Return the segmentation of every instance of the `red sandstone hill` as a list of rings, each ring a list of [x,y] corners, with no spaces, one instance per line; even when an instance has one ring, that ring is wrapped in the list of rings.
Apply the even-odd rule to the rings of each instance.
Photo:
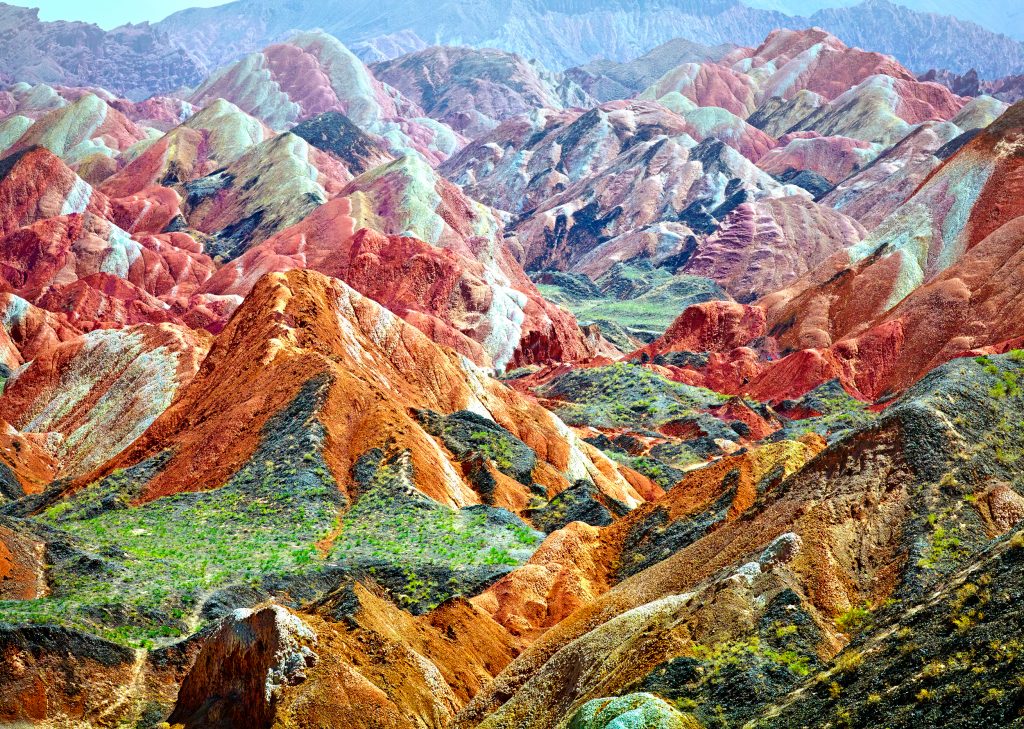
[[[905,389],[941,363],[971,350],[995,347],[1022,336],[1013,296],[1020,255],[1020,207],[1014,203],[1021,157],[1016,151],[1022,132],[1022,106],[1013,107],[935,170],[921,186],[862,242],[835,255],[791,285],[756,302],[766,324],[756,331],[737,330],[718,322],[709,335],[694,327],[695,312],[685,312],[663,338],[643,351],[649,357],[681,350],[728,352],[765,335],[784,356],[780,361],[757,364],[755,374],[732,386],[759,398],[776,401],[797,396],[834,377],[869,401]],[[749,358],[736,349],[729,360]]]
[[[348,490],[354,461],[373,448],[408,451],[418,490],[436,501],[453,506],[479,503],[481,497],[436,442],[410,414],[411,408],[427,408],[444,414],[468,409],[493,419],[536,451],[540,460],[535,477],[555,494],[578,479],[592,479],[604,492],[630,505],[644,500],[609,460],[579,440],[550,413],[488,377],[458,355],[439,346],[387,310],[338,281],[310,270],[264,275],[216,339],[196,375],[142,437],[103,470],[129,466],[168,449],[176,455],[148,484],[139,498],[146,500],[177,492],[215,488],[226,481],[254,453],[262,426],[297,396],[302,386],[319,377],[329,384],[319,417],[327,431],[325,457],[341,488]],[[501,479],[495,502],[519,510],[530,500],[528,490],[510,479]]]

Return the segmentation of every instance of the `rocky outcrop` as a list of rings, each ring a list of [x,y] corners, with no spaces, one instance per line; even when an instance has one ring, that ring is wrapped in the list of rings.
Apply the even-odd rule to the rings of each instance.
[[[879,151],[878,146],[866,142],[845,137],[820,137],[808,132],[806,137],[799,133],[793,136],[787,135],[780,140],[780,146],[767,152],[757,163],[760,168],[778,178],[784,178],[795,171],[808,171],[823,178],[830,186],[836,185],[872,162]]]
[[[884,75],[873,75],[825,104],[793,126],[789,131],[813,131],[826,136],[844,136],[868,142],[893,145],[911,132],[913,125],[932,120],[947,120],[956,116],[966,101],[951,94],[945,87]]]
[[[31,148],[4,158],[0,163],[0,235],[7,235],[18,228],[61,215],[91,212],[103,218],[110,213],[109,200],[103,194],[95,194],[93,188],[62,163],[60,159],[47,150],[39,148]]]
[[[82,475],[120,452],[140,435],[163,412],[178,391],[194,375],[209,343],[209,335],[172,324],[141,325],[112,330],[102,329],[70,339],[38,352],[6,387],[0,403],[0,417],[24,433],[50,438],[47,448],[56,460],[56,472],[62,476]]]
[[[270,138],[273,134],[269,128],[228,101],[217,99],[174,127],[125,164],[124,168],[105,180],[101,187],[115,198],[131,196],[155,185],[166,186],[180,185],[208,175],[235,162],[254,146]]]
[[[970,565],[943,584],[912,613],[891,613],[869,634],[845,650],[836,660],[833,668],[815,676],[791,695],[781,696],[750,725],[758,727],[775,727],[828,721],[827,717],[844,716],[854,723],[875,721],[877,716],[893,727],[911,727],[923,717],[943,715],[948,726],[963,727],[1007,722],[1011,703],[1008,677],[1013,671],[1013,662],[1001,649],[1016,628],[1017,615],[1007,598],[1018,591],[1022,553],[1020,529],[983,552]],[[816,679],[819,686],[840,685],[839,697],[807,685]],[[912,665],[906,656],[911,641],[917,659]],[[962,660],[950,661],[949,656],[961,656]]]
[[[308,144],[302,137],[285,132],[253,146],[230,165],[207,176],[184,183],[185,198],[182,213],[192,227],[210,236],[203,245],[207,254],[221,261],[234,259],[253,246],[303,219],[343,188],[352,175],[333,158]]]
[[[43,491],[56,476],[57,468],[46,434],[23,434],[8,423],[0,421],[0,494],[3,500],[12,500]]]
[[[765,334],[765,314],[761,308],[730,302],[709,302],[692,306],[681,313],[662,337],[636,353],[632,357],[654,357],[675,351],[696,352],[714,352],[725,351],[743,346]]]
[[[748,117],[756,107],[757,84],[751,76],[733,70],[726,65],[690,63],[674,67],[644,91],[640,98],[659,99],[674,91],[701,107],[711,106],[723,108],[742,119]]]
[[[676,94],[694,113],[676,114],[661,103],[649,101],[611,102],[580,116],[552,115],[507,122],[448,161],[441,170],[477,198],[520,216],[512,225],[511,248],[527,270],[545,269],[578,270],[596,278],[614,263],[646,255],[658,262],[683,255],[695,231],[708,232],[717,226],[716,220],[750,197],[771,197],[802,193],[798,188],[787,188],[754,166],[743,154],[758,156],[775,143],[725,110],[708,108],[694,109],[691,102]]]
[[[801,92],[810,92],[830,101],[873,75],[883,75],[907,81],[915,80],[913,74],[891,57],[878,52],[849,47],[834,35],[817,27],[804,30],[776,30],[769,34],[761,45],[753,49],[738,49],[722,59],[724,64],[731,64],[758,78],[758,96],[760,100],[777,97],[789,100]]]
[[[568,726],[572,729],[602,729],[626,722],[632,723],[639,722],[642,726],[654,729],[690,729],[696,726],[696,722],[691,717],[681,714],[668,703],[656,696],[649,694],[631,694],[625,696],[603,699],[595,699],[581,707],[575,714]]]
[[[44,543],[34,538],[32,534],[21,530],[16,522],[12,521],[8,523],[0,523],[0,600],[30,600],[45,597],[48,590],[45,574]]]
[[[487,616],[462,599],[450,600],[425,617],[413,618],[352,579],[342,578],[334,588],[296,613],[275,604],[239,610],[223,619],[207,638],[180,688],[176,706],[167,721],[187,727],[301,725],[342,722],[360,729],[389,726],[411,729],[427,721],[434,725],[447,721],[480,687],[511,660],[517,649],[513,640]]]
[[[549,535],[526,564],[511,572],[472,600],[511,632],[531,642],[630,576],[656,563],[730,521],[737,519],[761,492],[799,470],[824,447],[822,441],[807,437],[803,443],[787,441],[761,446],[736,456],[726,456],[710,466],[684,474],[666,493],[613,523],[593,526],[575,520]],[[785,562],[793,556],[789,554],[773,559]],[[782,542],[774,547],[782,555]]]
[[[553,360],[572,361],[594,354],[571,315],[545,301],[505,249],[499,235],[500,225],[495,212],[475,203],[414,158],[405,158],[356,178],[337,197],[301,222],[250,250],[234,266],[222,268],[203,288],[206,294],[244,296],[263,273],[306,266],[340,278],[358,290],[384,303],[437,341],[460,351],[482,365],[497,366]]]
[[[961,134],[960,128],[950,122],[925,122],[905,138],[884,152],[871,163],[841,182],[821,199],[822,203],[855,219],[868,229],[873,229],[915,192],[917,188],[943,161],[937,154]]]
[[[145,135],[133,122],[94,94],[86,94],[76,101],[54,110],[36,120],[18,137],[12,137],[6,149],[0,149],[0,153],[11,154],[34,147],[45,147],[58,156],[67,164],[80,171],[89,182],[98,183],[118,168],[117,157],[132,146],[146,139]]]
[[[692,275],[707,277],[717,282],[737,301],[749,302],[782,288],[819,265],[832,255],[859,242],[867,234],[860,224],[842,214],[802,197],[785,197],[743,203],[725,217],[719,229],[697,245],[696,249],[679,270]]]
[[[312,146],[337,158],[352,175],[358,175],[380,165],[391,161],[391,155],[387,152],[382,143],[361,130],[350,119],[340,112],[324,112],[299,124],[291,129],[291,133],[302,138]]]
[[[168,721],[188,727],[271,727],[276,717],[276,710],[285,690],[306,680],[306,671],[318,662],[316,633],[298,617],[277,605],[255,610],[240,609],[224,620],[213,634],[206,639],[194,664],[182,683],[174,710]]]
[[[1016,329],[995,325],[983,311],[1000,297],[992,287],[974,292],[979,283],[965,273],[983,262],[981,270],[1012,276],[1015,247],[1011,242],[1019,210],[1005,201],[1011,193],[1018,157],[1011,151],[1020,132],[1020,108],[1015,106],[951,157],[859,245],[835,257],[793,287],[763,299],[772,331],[786,349],[827,348],[842,361],[881,358],[870,368],[858,367],[863,389],[877,395],[892,386],[906,385],[943,360],[974,347],[988,346],[1016,336]],[[962,215],[943,202],[956,190]],[[971,321],[977,336],[967,336],[956,322]],[[906,356],[922,358],[918,367],[900,360]],[[827,298],[841,291],[834,307],[826,305]],[[939,338],[921,347],[918,343],[930,337]],[[811,310],[817,324],[809,324]]]
[[[342,428],[331,439],[340,444],[361,444],[334,456],[344,483],[351,467],[362,454],[376,447],[394,450],[382,422],[411,423],[405,409],[413,405],[441,412],[483,408],[515,434],[552,459],[554,483],[569,484],[565,479],[590,478],[605,483],[628,502],[639,503],[638,498],[608,463],[591,467],[576,440],[538,406],[530,407],[507,389],[487,379],[479,380],[474,367],[449,350],[441,348],[411,326],[340,282],[309,270],[265,275],[219,336],[191,386],[123,459],[136,463],[171,446],[177,455],[145,489],[147,499],[182,489],[184,484],[173,474],[181,469],[194,469],[193,459],[220,464],[199,480],[189,480],[188,490],[216,487],[253,453],[259,426],[276,410],[265,401],[258,418],[241,416],[253,403],[241,400],[228,410],[208,399],[208,394],[222,389],[214,384],[224,376],[238,382],[221,391],[234,393],[247,379],[244,361],[257,361],[275,353],[279,337],[296,338],[295,367],[304,362],[305,375],[285,382],[271,371],[244,385],[246,391],[276,393],[279,408],[292,399],[294,389],[324,370],[336,367],[302,355],[306,347],[333,349],[362,368],[373,366],[377,373],[361,387],[378,388],[391,377],[394,391],[408,393],[400,404],[391,397],[378,403],[379,413],[348,423],[332,422],[331,428]],[[444,455],[419,425],[407,433],[414,472],[423,474],[422,491],[439,502],[454,505],[479,503],[481,497],[448,466],[437,460]],[[226,450],[216,457],[195,433],[180,427],[183,414],[196,407],[222,413],[216,419],[234,431],[243,427],[251,436],[221,441]],[[302,317],[281,331],[270,312],[283,304]],[[232,343],[242,327],[254,351],[247,355]],[[317,344],[312,331],[323,326],[323,344]],[[537,417],[519,422],[522,406]],[[358,393],[338,391],[338,397],[353,398]],[[505,419],[506,402],[517,403]],[[341,311],[345,321],[340,325],[333,311]],[[375,353],[373,357],[357,354],[365,349]],[[339,338],[352,344],[350,349],[338,343]],[[550,450],[541,442],[553,438]],[[315,301],[324,304],[308,310]],[[401,346],[393,351],[388,342]]]

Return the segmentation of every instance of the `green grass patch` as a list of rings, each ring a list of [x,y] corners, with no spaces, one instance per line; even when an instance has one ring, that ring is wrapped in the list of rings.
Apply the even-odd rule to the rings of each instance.
[[[642,427],[655,428],[671,421],[723,403],[728,397],[707,389],[675,382],[639,365],[621,362],[609,366],[574,370],[557,378],[538,390],[541,396],[559,401],[553,411],[570,425],[590,425],[596,427]]]

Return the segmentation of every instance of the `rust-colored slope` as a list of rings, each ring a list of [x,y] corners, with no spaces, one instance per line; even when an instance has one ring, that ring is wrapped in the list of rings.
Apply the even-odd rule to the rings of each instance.
[[[726,457],[686,474],[679,483],[659,498],[642,505],[604,529],[577,522],[550,534],[527,564],[510,573],[471,601],[516,635],[532,641],[573,614],[575,610],[597,599],[621,580],[686,545],[661,538],[672,526],[690,519],[697,523],[703,514],[707,522],[691,530],[692,540],[737,519],[753,505],[761,488],[772,488],[824,449],[824,443],[818,436],[809,436],[799,443],[788,441],[763,445]]]
[[[864,330],[919,286],[936,278],[988,235],[1024,212],[1020,202],[1024,188],[1024,157],[1019,149],[1024,130],[1024,103],[1012,107],[923,181],[917,192],[880,224],[865,241],[847,253],[840,252],[789,288],[763,298],[760,302],[768,312],[768,325],[785,349],[827,346]]]
[[[110,205],[106,196],[96,192],[56,156],[44,148],[34,147],[0,160],[0,235],[5,235],[15,229],[43,219],[70,213],[91,212],[103,217],[109,215]]]
[[[34,306],[14,294],[2,293],[0,297],[0,310],[3,314],[3,326],[0,330],[0,360],[13,370],[25,362],[33,359],[57,344],[79,336],[81,332],[75,327],[69,324],[63,316]]]
[[[581,441],[546,410],[486,376],[458,354],[438,346],[419,331],[339,281],[311,271],[268,274],[260,280],[216,340],[195,377],[166,412],[121,456],[104,467],[103,472],[130,465],[168,449],[174,453],[165,468],[144,489],[142,501],[177,492],[211,489],[220,486],[254,454],[263,426],[313,378],[326,377],[330,383],[318,416],[326,430],[325,459],[344,490],[352,484],[351,468],[361,455],[374,448],[408,450],[416,480],[415,487],[438,502],[456,507],[481,501],[439,442],[422,428],[410,410],[423,407],[443,414],[467,409],[493,419],[534,450],[539,460],[532,477],[555,494],[579,479],[591,481],[607,494],[633,507],[644,500],[609,460]],[[529,500],[529,491],[523,485],[506,478],[495,495],[495,504],[519,511]]]
[[[57,474],[57,465],[53,456],[47,448],[45,436],[24,434],[19,432],[8,423],[0,419],[0,500],[18,498],[24,495],[42,492]]]

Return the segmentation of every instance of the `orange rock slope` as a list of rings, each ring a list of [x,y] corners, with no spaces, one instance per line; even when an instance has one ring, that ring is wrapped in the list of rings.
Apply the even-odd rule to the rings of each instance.
[[[818,436],[809,436],[799,443],[788,441],[760,446],[734,456],[728,456],[684,476],[679,483],[661,497],[639,507],[609,527],[596,527],[576,521],[548,536],[528,562],[500,580],[471,601],[489,613],[511,633],[529,641],[539,637],[622,580],[727,523],[737,519],[754,504],[759,492],[776,484],[799,469],[825,447]],[[674,526],[712,512],[707,522],[694,527],[686,538],[673,540],[660,538]]]
[[[482,502],[445,450],[414,418],[410,408],[425,408],[442,413],[470,410],[495,421],[535,451],[539,460],[532,477],[554,495],[580,479],[592,482],[603,492],[633,507],[644,500],[609,460],[577,438],[552,414],[486,376],[465,358],[439,346],[387,310],[338,281],[312,271],[292,271],[264,276],[216,339],[197,374],[178,395],[173,404],[123,454],[103,467],[102,473],[134,464],[168,449],[173,453],[164,468],[148,483],[140,498],[144,501],[172,493],[208,489],[221,485],[254,453],[262,426],[296,396],[303,384],[322,376],[330,382],[319,416],[327,432],[324,456],[338,484],[347,490],[352,485],[351,470],[357,458],[372,449],[408,451],[418,491],[441,503],[455,507]],[[527,487],[507,479],[502,481],[494,503],[517,511],[530,500]]]

